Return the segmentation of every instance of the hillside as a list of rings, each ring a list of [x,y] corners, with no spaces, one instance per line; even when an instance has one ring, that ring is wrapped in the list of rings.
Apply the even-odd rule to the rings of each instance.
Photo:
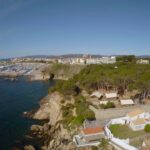
[[[150,65],[141,65],[133,63],[117,63],[117,64],[97,65],[91,65],[87,66],[83,69],[77,74],[72,77],[72,78],[65,82],[58,82],[54,88],[49,91],[59,91],[64,94],[70,94],[75,92],[77,94],[79,89],[80,90],[85,89],[90,92],[95,90],[102,89],[107,91],[108,90],[117,90],[119,95],[123,95],[125,91],[130,91],[137,90],[141,97],[141,99],[148,98],[150,91]]]

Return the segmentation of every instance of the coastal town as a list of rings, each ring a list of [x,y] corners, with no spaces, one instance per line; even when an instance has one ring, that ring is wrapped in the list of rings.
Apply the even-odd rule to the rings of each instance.
[[[49,66],[52,64],[58,64],[77,65],[81,65],[100,64],[112,64],[116,62],[116,57],[112,56],[107,57],[95,58],[91,58],[91,56],[89,55],[83,55],[83,57],[71,58],[61,58],[57,57],[49,58],[28,58],[15,58],[7,60],[1,60],[0,63],[0,76],[6,77],[10,77],[13,81],[14,77],[23,76],[30,77],[31,80],[44,80],[50,78],[47,76],[43,76],[45,68],[51,67]]]
[[[90,55],[82,55],[84,56],[76,57],[66,57],[59,58],[59,56],[54,56],[50,58],[44,57],[45,58],[35,57],[26,57],[14,58],[6,60],[0,60],[0,76],[8,76],[12,77],[19,76],[32,76],[36,79],[42,80],[42,74],[41,72],[51,64],[59,64],[78,65],[85,65],[98,64],[96,65],[105,64],[114,64],[118,61],[116,61],[116,56],[105,56],[93,57]],[[138,64],[149,64],[149,59],[144,59],[140,58],[135,62]],[[37,77],[34,76],[38,75],[37,76]]]
[[[149,58],[141,58],[130,56],[119,56],[119,58],[114,56],[94,58],[88,55],[83,55],[82,58],[66,58],[60,59],[52,58],[48,59],[40,58],[24,58],[26,59],[18,58],[12,59],[9,63],[1,65],[0,72],[2,76],[7,75],[4,73],[17,73],[17,76],[31,76],[35,75],[34,79],[39,80],[48,80],[51,74],[56,75],[58,70],[62,72],[56,76],[61,76],[61,80],[57,82],[55,86],[49,89],[48,95],[43,99],[39,109],[35,112],[24,112],[23,115],[39,120],[50,120],[42,126],[38,125],[31,125],[31,135],[26,136],[36,136],[42,138],[49,137],[48,149],[56,149],[56,147],[72,150],[77,149],[86,150],[98,150],[103,143],[103,149],[113,150],[111,149],[120,150],[145,150],[149,147],[150,135],[150,106],[149,101],[150,97],[149,90],[149,82],[145,83],[141,77],[144,73],[148,73],[145,76],[149,75],[149,72],[145,72],[142,68],[149,68]],[[79,70],[74,72],[67,80],[63,74],[70,73],[70,68],[76,69],[75,65],[81,67]],[[68,141],[65,146],[63,142],[59,143],[59,142],[64,140]],[[137,73],[138,79],[135,75],[139,69],[142,73]],[[137,82],[141,82],[141,84],[137,84],[136,89],[134,85]],[[50,70],[49,74],[46,74],[46,70]],[[54,65],[57,71],[52,69]],[[35,146],[29,145],[33,148]],[[68,66],[71,67],[67,70]],[[94,70],[91,73],[90,70]],[[49,76],[46,78],[43,76]],[[135,79],[131,77],[135,76]],[[44,145],[45,149],[46,145]]]
[[[150,0],[44,0],[0,0],[0,150],[150,150]]]

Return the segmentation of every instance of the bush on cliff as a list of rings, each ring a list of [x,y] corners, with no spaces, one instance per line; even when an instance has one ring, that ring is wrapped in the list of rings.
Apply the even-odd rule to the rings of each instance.
[[[81,116],[79,117],[84,119],[82,121],[81,123],[84,123],[82,122],[86,119],[95,119],[95,115],[93,111],[89,109],[89,104],[86,100],[85,97],[84,97],[81,95],[80,95],[76,97],[75,100],[75,104],[76,112],[77,116]]]
[[[145,129],[144,127],[145,132],[150,132],[150,124],[145,125]]]
[[[66,106],[62,106],[61,110],[62,108],[62,114],[63,118],[72,116],[73,112],[72,114],[72,111],[74,107],[72,104],[67,104]]]
[[[80,126],[82,125],[84,120],[87,119],[95,119],[95,115],[93,111],[89,109],[89,105],[85,98],[85,97],[81,96],[83,95],[77,95],[79,96],[75,96],[75,103],[73,104],[68,104],[64,106],[62,106],[62,113],[63,119],[62,121],[65,127],[67,128],[76,126]],[[76,112],[76,116],[73,116],[73,110],[74,108]]]
[[[76,85],[74,81],[71,80],[67,81],[63,81],[59,80],[53,88],[49,89],[49,93],[51,93],[57,91],[58,91],[65,96],[68,95],[74,95],[74,96],[79,94],[81,92],[80,88]]]

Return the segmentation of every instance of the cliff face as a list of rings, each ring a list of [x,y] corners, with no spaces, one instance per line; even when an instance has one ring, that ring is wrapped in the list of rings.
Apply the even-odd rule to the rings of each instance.
[[[41,150],[78,150],[73,142],[73,136],[77,130],[76,128],[74,129],[69,130],[65,129],[61,121],[63,119],[62,114],[63,113],[62,108],[62,102],[64,97],[59,93],[57,92],[55,92],[51,94],[42,99],[40,103],[40,107],[33,115],[32,111],[30,116],[30,113],[29,116],[35,119],[42,120],[48,120],[48,122],[43,124],[44,125],[32,125],[29,132],[26,136],[26,141],[30,141],[29,142],[23,143],[23,148],[17,149],[19,150],[23,150],[21,149],[28,150],[36,150],[34,149]],[[91,150],[91,148],[89,147],[87,148],[80,148],[80,150]],[[69,101],[69,103],[74,103],[74,98],[70,98]]]
[[[35,113],[33,116],[34,119],[43,120],[48,120],[50,121],[42,126],[37,125],[33,125],[31,126],[31,130],[34,136],[41,138],[41,137],[44,138],[44,142],[42,147],[41,148],[41,149],[46,150],[67,150],[76,149],[75,146],[72,141],[72,137],[73,133],[63,128],[63,125],[59,122],[62,118],[61,104],[61,100],[64,98],[57,92],[56,92],[49,95],[42,100],[40,104],[40,108]]]
[[[62,96],[57,92],[54,93],[50,94],[52,95],[49,95],[46,97],[41,101],[39,110],[34,114],[33,118],[36,119],[41,120],[48,119],[50,124],[53,125],[55,125],[57,121],[61,120],[62,116],[61,115],[61,105],[60,101],[62,100]]]

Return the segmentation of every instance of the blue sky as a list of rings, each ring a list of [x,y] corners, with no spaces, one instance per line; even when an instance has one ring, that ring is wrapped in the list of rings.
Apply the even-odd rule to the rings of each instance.
[[[0,0],[0,58],[29,55],[35,55],[42,54],[49,55],[54,54],[81,53],[104,54],[108,55],[115,54],[135,54],[137,55],[150,54],[150,1],[148,0]]]

